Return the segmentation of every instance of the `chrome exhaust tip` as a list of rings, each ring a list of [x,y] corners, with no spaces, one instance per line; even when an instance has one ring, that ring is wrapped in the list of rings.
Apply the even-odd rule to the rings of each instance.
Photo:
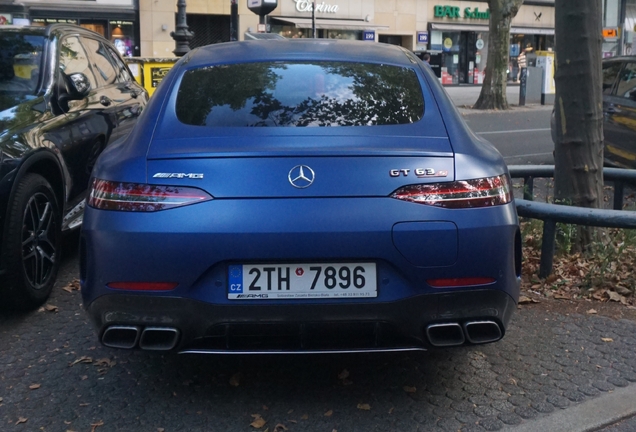
[[[139,345],[141,349],[148,350],[161,350],[165,351],[173,349],[177,344],[179,336],[179,330],[175,328],[161,327],[146,327],[141,334]]]
[[[499,325],[493,321],[472,321],[464,323],[464,331],[465,331],[467,340],[471,343],[476,344],[480,344],[498,341],[504,336]]]
[[[131,349],[136,346],[140,336],[140,328],[136,326],[109,326],[104,332],[102,336],[102,344],[108,347],[124,349]]]
[[[433,346],[440,347],[455,346],[462,345],[465,341],[464,332],[463,334],[462,327],[457,323],[442,323],[440,324],[435,324],[429,325],[426,329],[426,333],[429,341]]]

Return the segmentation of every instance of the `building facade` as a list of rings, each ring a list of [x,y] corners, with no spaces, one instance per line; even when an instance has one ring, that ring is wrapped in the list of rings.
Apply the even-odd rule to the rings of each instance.
[[[317,0],[315,15],[316,36],[320,38],[351,39],[396,44],[418,53],[430,52],[433,69],[444,85],[482,83],[488,56],[488,34],[489,12],[487,1],[429,0]],[[71,22],[97,31],[113,41],[124,55],[148,57],[172,57],[175,43],[169,33],[175,30],[177,0],[0,0],[0,13],[17,19],[27,18],[34,24],[42,25],[52,22]],[[508,77],[511,82],[517,81],[519,73],[517,57],[528,46],[536,50],[551,50],[554,46],[554,0],[526,0],[512,23]],[[187,0],[187,23],[195,36],[189,45],[193,48],[209,44],[230,41],[231,0]],[[278,6],[266,17],[269,32],[288,38],[312,38],[312,0],[278,0]],[[238,0],[238,39],[243,41],[248,33],[256,33],[259,28],[259,17],[248,9],[248,0]]]
[[[137,0],[0,0],[0,23],[19,24],[46,25],[52,23],[69,23],[79,25],[97,32],[110,39],[124,56],[139,56],[141,52],[139,41],[139,24]]]
[[[396,44],[418,53],[429,52],[432,56],[431,65],[444,84],[478,84],[482,82],[488,55],[488,33],[489,13],[486,1],[429,0],[317,0],[315,18],[316,37],[320,38],[351,39]],[[509,74],[510,81],[516,81],[519,73],[516,60],[521,50],[528,46],[536,50],[551,50],[554,46],[554,0],[526,1],[512,23]],[[149,57],[171,56],[175,45],[170,35],[175,23],[176,0],[139,0],[141,55]],[[191,47],[230,40],[230,20],[231,0],[187,0],[187,22],[194,35]],[[312,38],[311,0],[278,0],[278,6],[267,18],[269,32],[289,38]],[[258,31],[259,17],[247,8],[248,0],[238,0],[238,39],[245,39],[245,34]]]

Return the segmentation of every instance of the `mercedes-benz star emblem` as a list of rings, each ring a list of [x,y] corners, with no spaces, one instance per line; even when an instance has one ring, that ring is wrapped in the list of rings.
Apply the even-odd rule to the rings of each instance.
[[[291,185],[295,187],[300,189],[309,187],[313,183],[315,178],[315,174],[313,170],[309,167],[305,165],[297,165],[291,169],[288,175],[288,179]]]

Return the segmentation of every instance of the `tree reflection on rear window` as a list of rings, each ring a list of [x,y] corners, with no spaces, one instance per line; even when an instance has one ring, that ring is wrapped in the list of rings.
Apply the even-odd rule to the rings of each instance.
[[[411,68],[378,64],[338,62],[266,62],[204,67],[186,72],[179,87],[176,105],[176,113],[179,120],[185,124],[213,127],[268,127],[359,126],[410,124],[422,119],[424,109],[422,90],[415,71]]]

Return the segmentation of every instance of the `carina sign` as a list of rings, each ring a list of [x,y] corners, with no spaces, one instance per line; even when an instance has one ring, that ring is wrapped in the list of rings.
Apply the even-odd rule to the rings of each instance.
[[[320,3],[316,2],[315,11],[322,13],[338,13],[339,5],[331,5],[324,2]],[[315,2],[308,0],[293,0],[296,4],[296,10],[299,12],[312,12],[312,4]]]

